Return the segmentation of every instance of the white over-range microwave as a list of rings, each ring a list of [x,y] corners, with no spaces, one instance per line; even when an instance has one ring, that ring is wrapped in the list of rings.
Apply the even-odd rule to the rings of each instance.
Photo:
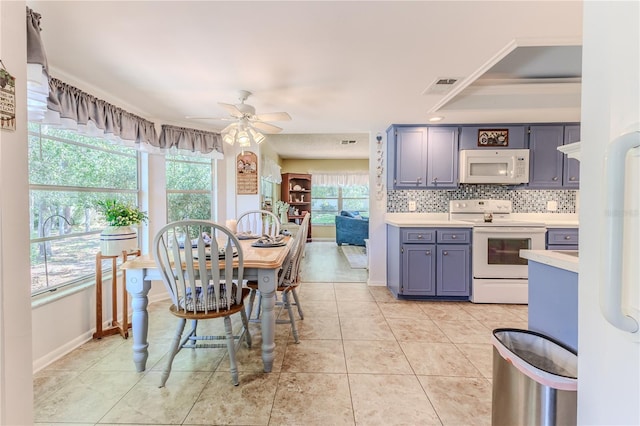
[[[460,165],[459,170],[459,179],[460,183],[482,184],[502,184],[509,185],[520,184],[529,182],[529,149],[509,149],[487,150],[488,149],[474,150],[461,150],[459,154]]]

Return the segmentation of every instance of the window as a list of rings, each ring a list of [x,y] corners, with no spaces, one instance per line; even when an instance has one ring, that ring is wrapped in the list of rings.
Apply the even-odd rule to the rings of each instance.
[[[354,210],[359,211],[361,215],[369,217],[369,190],[368,185],[361,185],[353,184],[349,185],[327,184],[317,184],[313,179],[312,174],[312,203],[311,208],[312,212],[311,219],[313,225],[335,225],[335,216],[339,214],[341,210]]]
[[[212,200],[214,200],[212,189],[214,185],[213,180],[215,163],[209,158],[191,156],[167,155],[166,160],[167,217],[169,222],[186,219],[201,219],[212,220],[214,208]]]
[[[42,293],[64,285],[87,280],[95,274],[95,256],[99,249],[99,234],[106,225],[95,209],[96,201],[108,198],[115,198],[138,206],[139,178],[139,163],[137,150],[114,144],[103,139],[80,134],[74,131],[51,128],[37,123],[29,123],[30,236],[31,286],[32,294]]]

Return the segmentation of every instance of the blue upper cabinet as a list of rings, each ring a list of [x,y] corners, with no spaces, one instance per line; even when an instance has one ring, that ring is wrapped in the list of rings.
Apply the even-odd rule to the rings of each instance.
[[[564,131],[564,127],[560,125],[547,126],[543,125],[530,126],[529,140],[530,158],[530,177],[529,188],[562,188],[563,161],[563,154],[557,148],[563,145]]]
[[[388,187],[396,189],[415,189],[456,188],[458,179],[458,127],[392,126],[387,130],[388,150],[388,164],[394,168],[388,171]]]
[[[564,159],[563,162],[564,173],[563,171],[563,181],[564,187],[578,189],[579,187],[580,164],[578,160],[569,157],[563,154]],[[580,141],[580,125],[566,125],[564,131],[564,145]]]
[[[579,164],[576,160],[567,158],[558,148],[562,145],[578,141],[580,137],[580,125],[532,125],[529,130],[530,168],[530,180],[528,187],[534,189],[542,189],[579,188]]]
[[[456,188],[458,181],[458,140],[459,132],[457,127],[428,127],[427,172],[427,187],[436,188]]]
[[[395,150],[396,154],[395,165],[395,178],[394,186],[397,188],[425,188],[427,180],[427,146],[428,132],[426,127],[402,127],[395,129]]]

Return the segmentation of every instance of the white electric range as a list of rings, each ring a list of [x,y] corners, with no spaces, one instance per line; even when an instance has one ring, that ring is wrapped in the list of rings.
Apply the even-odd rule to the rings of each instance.
[[[450,201],[449,219],[469,222],[473,227],[472,260],[472,273],[473,277],[471,301],[475,303],[507,303],[526,304],[528,300],[528,261],[518,256],[521,249],[541,250],[545,249],[545,238],[546,228],[544,223],[511,220],[512,204],[510,200],[481,200],[473,199]]]

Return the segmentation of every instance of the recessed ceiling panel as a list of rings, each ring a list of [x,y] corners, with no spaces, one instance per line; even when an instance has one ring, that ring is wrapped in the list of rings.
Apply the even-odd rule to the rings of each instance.
[[[552,79],[581,78],[582,46],[527,46],[517,48],[483,74],[478,80],[489,79]]]

